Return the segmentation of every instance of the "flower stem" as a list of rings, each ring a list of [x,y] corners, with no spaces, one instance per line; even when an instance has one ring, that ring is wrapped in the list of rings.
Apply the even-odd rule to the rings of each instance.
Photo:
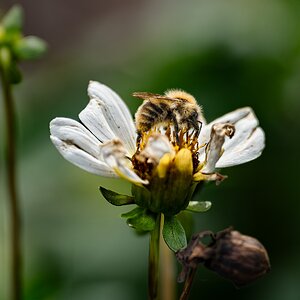
[[[187,300],[189,295],[194,278],[197,270],[196,268],[192,268],[194,269],[190,269],[189,273],[186,280],[184,284],[184,287],[181,296],[180,295],[180,300]]]
[[[155,300],[158,298],[159,266],[159,251],[161,220],[161,214],[158,214],[154,230],[151,233],[150,239],[149,256],[149,260],[148,281],[148,299],[151,300]]]
[[[16,147],[15,124],[14,106],[11,85],[4,69],[1,65],[1,60],[0,62],[0,74],[3,93],[6,121],[6,142],[7,182],[10,201],[11,243],[11,277],[12,275],[11,296],[11,300],[20,300],[22,296],[21,271],[21,253],[20,230],[20,215],[19,211],[17,190],[16,183]]]
[[[161,272],[160,273],[160,295],[161,299],[166,300],[172,300],[176,299],[176,282],[175,269],[174,252],[172,252],[166,244],[161,234],[160,241],[160,248],[161,252],[160,267]]]

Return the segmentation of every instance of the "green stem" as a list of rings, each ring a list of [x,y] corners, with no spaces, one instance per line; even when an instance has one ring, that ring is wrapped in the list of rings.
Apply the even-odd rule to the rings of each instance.
[[[161,214],[158,214],[156,221],[155,228],[151,233],[150,239],[149,256],[149,260],[148,281],[148,299],[151,300],[155,300],[158,298],[159,266],[159,251],[161,220]]]
[[[14,105],[13,101],[11,85],[7,77],[4,69],[1,65],[1,60],[0,62],[0,74],[2,86],[6,119],[6,147],[7,177],[8,191],[10,200],[11,244],[11,263],[12,289],[11,294],[12,300],[20,300],[22,296],[21,271],[21,253],[20,230],[20,215],[19,211],[17,190],[16,183],[16,146]]]
[[[160,263],[160,295],[161,299],[166,300],[172,300],[176,299],[176,282],[175,269],[174,252],[170,250],[168,246],[166,244],[161,234],[160,243],[160,251],[161,253],[160,258],[161,256]]]
[[[197,269],[195,268],[191,269],[190,270],[188,276],[184,284],[184,287],[181,296],[180,295],[180,300],[187,300],[191,289],[192,285]]]

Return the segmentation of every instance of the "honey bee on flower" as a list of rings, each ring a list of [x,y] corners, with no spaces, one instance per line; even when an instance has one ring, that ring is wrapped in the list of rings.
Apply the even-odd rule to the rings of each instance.
[[[180,90],[171,90],[162,95],[147,93],[134,93],[135,97],[142,98],[144,102],[137,112],[135,124],[127,107],[121,98],[110,88],[98,82],[91,81],[88,87],[89,102],[85,109],[80,112],[79,117],[81,123],[68,118],[55,118],[50,124],[51,140],[63,157],[77,166],[91,173],[108,177],[121,177],[131,182],[134,186],[132,191],[135,203],[155,213],[163,213],[167,215],[174,215],[186,208],[196,185],[201,181],[220,181],[225,178],[215,170],[248,162],[260,156],[265,144],[265,136],[252,109],[248,107],[241,108],[227,114],[207,124],[194,97]]]
[[[166,126],[166,128],[170,128],[171,124],[173,126],[177,144],[179,144],[179,131],[194,129],[196,137],[198,136],[200,131],[201,117],[201,110],[193,96],[181,90],[170,90],[163,95],[148,93],[142,92],[144,93],[137,92],[133,93],[133,96],[143,99],[144,103],[139,108],[135,115],[135,121],[138,135],[137,140],[137,145],[139,146],[143,133],[151,130],[155,126]]]

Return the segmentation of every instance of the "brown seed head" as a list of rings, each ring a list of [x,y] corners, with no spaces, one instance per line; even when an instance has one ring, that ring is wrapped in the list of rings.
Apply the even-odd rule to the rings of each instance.
[[[199,263],[201,263],[209,269],[217,273],[221,276],[232,281],[237,287],[240,287],[249,284],[266,273],[270,270],[270,264],[267,252],[263,245],[256,239],[242,234],[229,228],[218,233],[214,236],[210,233],[201,233],[192,240],[186,248],[177,253],[178,260],[183,264],[185,272],[190,268],[196,268]],[[210,235],[213,240],[209,245],[205,245],[199,240],[206,235]],[[180,279],[184,278],[185,274],[182,274]]]

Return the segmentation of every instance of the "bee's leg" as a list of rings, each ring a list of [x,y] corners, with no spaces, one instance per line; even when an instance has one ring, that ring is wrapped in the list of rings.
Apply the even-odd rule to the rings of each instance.
[[[202,129],[202,127],[203,123],[201,121],[197,121],[198,123],[198,127],[197,125],[198,131],[198,135],[199,135]]]
[[[176,116],[172,116],[172,121],[174,125],[175,134],[176,138],[176,142],[179,146],[180,141],[179,136],[179,126],[177,121]]]
[[[142,140],[142,135],[141,131],[137,131],[137,138],[136,142],[137,148],[138,150],[140,148],[141,138]]]
[[[195,135],[193,135],[198,137],[202,128],[202,122],[197,120],[191,120],[190,123],[192,127],[193,127],[195,131]]]

